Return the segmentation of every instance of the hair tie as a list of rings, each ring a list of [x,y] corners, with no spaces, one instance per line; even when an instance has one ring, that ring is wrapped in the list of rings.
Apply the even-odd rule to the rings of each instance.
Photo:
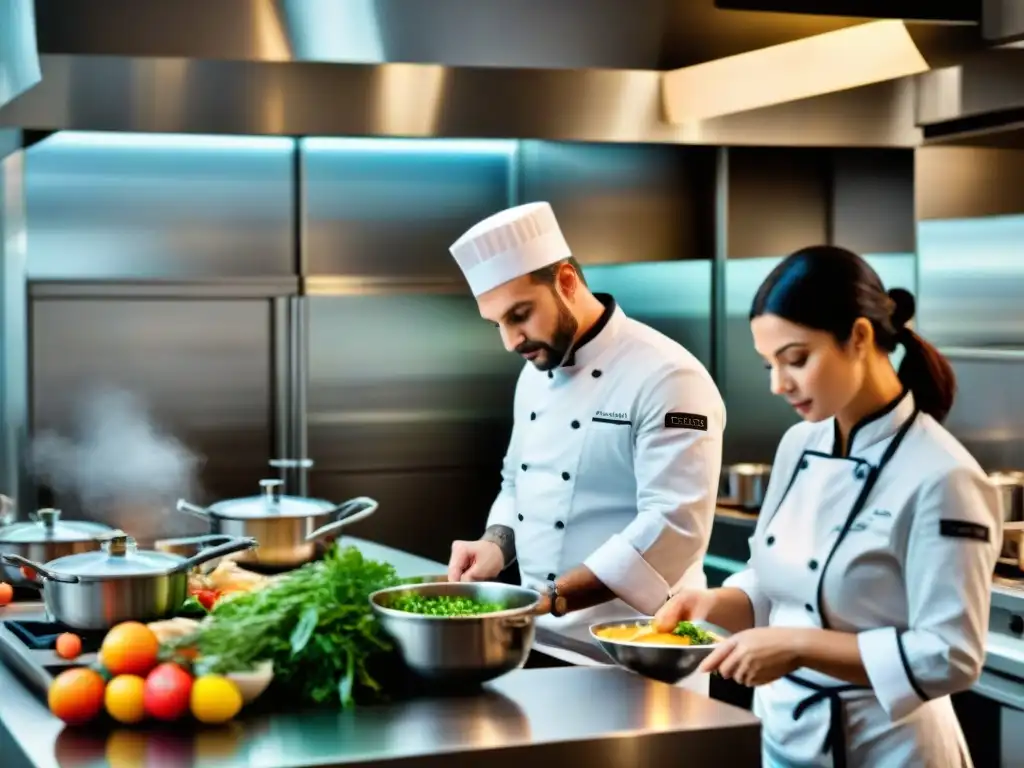
[[[905,338],[911,331],[906,327],[908,322],[915,316],[915,303],[913,295],[904,289],[896,288],[887,292],[893,303],[893,307],[891,315],[891,322],[899,338]]]

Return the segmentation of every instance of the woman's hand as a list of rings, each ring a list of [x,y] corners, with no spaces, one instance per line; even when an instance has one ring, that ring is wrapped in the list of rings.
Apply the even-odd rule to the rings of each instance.
[[[753,687],[770,683],[804,666],[800,661],[802,632],[793,628],[764,627],[742,631],[718,643],[710,655],[702,663],[698,671],[707,673],[716,671],[723,677],[749,687]]]
[[[652,623],[656,631],[668,633],[675,629],[679,622],[697,619],[702,620],[706,619],[711,606],[712,593],[708,590],[686,590],[678,593],[672,597],[658,610],[653,619]]]

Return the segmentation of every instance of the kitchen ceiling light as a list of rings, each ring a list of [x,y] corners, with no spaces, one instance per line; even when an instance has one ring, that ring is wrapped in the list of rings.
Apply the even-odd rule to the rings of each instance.
[[[904,23],[898,19],[871,22],[741,54],[665,72],[662,77],[662,95],[667,122],[681,124],[771,106],[922,73],[930,68],[911,37]]]

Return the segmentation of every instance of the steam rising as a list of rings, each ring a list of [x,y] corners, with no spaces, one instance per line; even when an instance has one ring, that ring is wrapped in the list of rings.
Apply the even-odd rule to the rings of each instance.
[[[177,497],[195,495],[197,473],[201,460],[176,439],[155,424],[141,399],[128,391],[106,388],[89,393],[79,401],[73,411],[71,436],[64,436],[52,431],[42,432],[34,439],[30,453],[30,466],[37,480],[49,486],[59,499],[74,499],[90,517],[124,529],[139,539],[159,528],[166,528],[166,522],[152,519],[153,512],[170,514]]]

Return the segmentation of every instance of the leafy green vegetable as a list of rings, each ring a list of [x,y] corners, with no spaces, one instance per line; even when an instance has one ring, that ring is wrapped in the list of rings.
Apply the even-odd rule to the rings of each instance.
[[[710,645],[716,643],[716,638],[711,634],[705,631],[688,621],[680,621],[671,633],[680,636],[689,637],[694,645]]]
[[[257,662],[270,660],[274,663],[275,683],[307,703],[349,706],[361,698],[373,699],[382,689],[367,667],[373,659],[391,651],[391,643],[373,616],[367,599],[373,591],[400,583],[391,565],[366,559],[355,547],[335,548],[330,549],[322,560],[302,567],[266,587],[217,603],[195,634],[171,642],[167,649],[195,648],[199,654],[197,672],[228,672],[252,668]]]
[[[498,603],[480,601],[469,597],[455,596],[436,596],[432,597],[416,594],[404,594],[397,596],[388,606],[397,610],[425,615],[448,617],[478,615],[502,611],[505,607]]]

